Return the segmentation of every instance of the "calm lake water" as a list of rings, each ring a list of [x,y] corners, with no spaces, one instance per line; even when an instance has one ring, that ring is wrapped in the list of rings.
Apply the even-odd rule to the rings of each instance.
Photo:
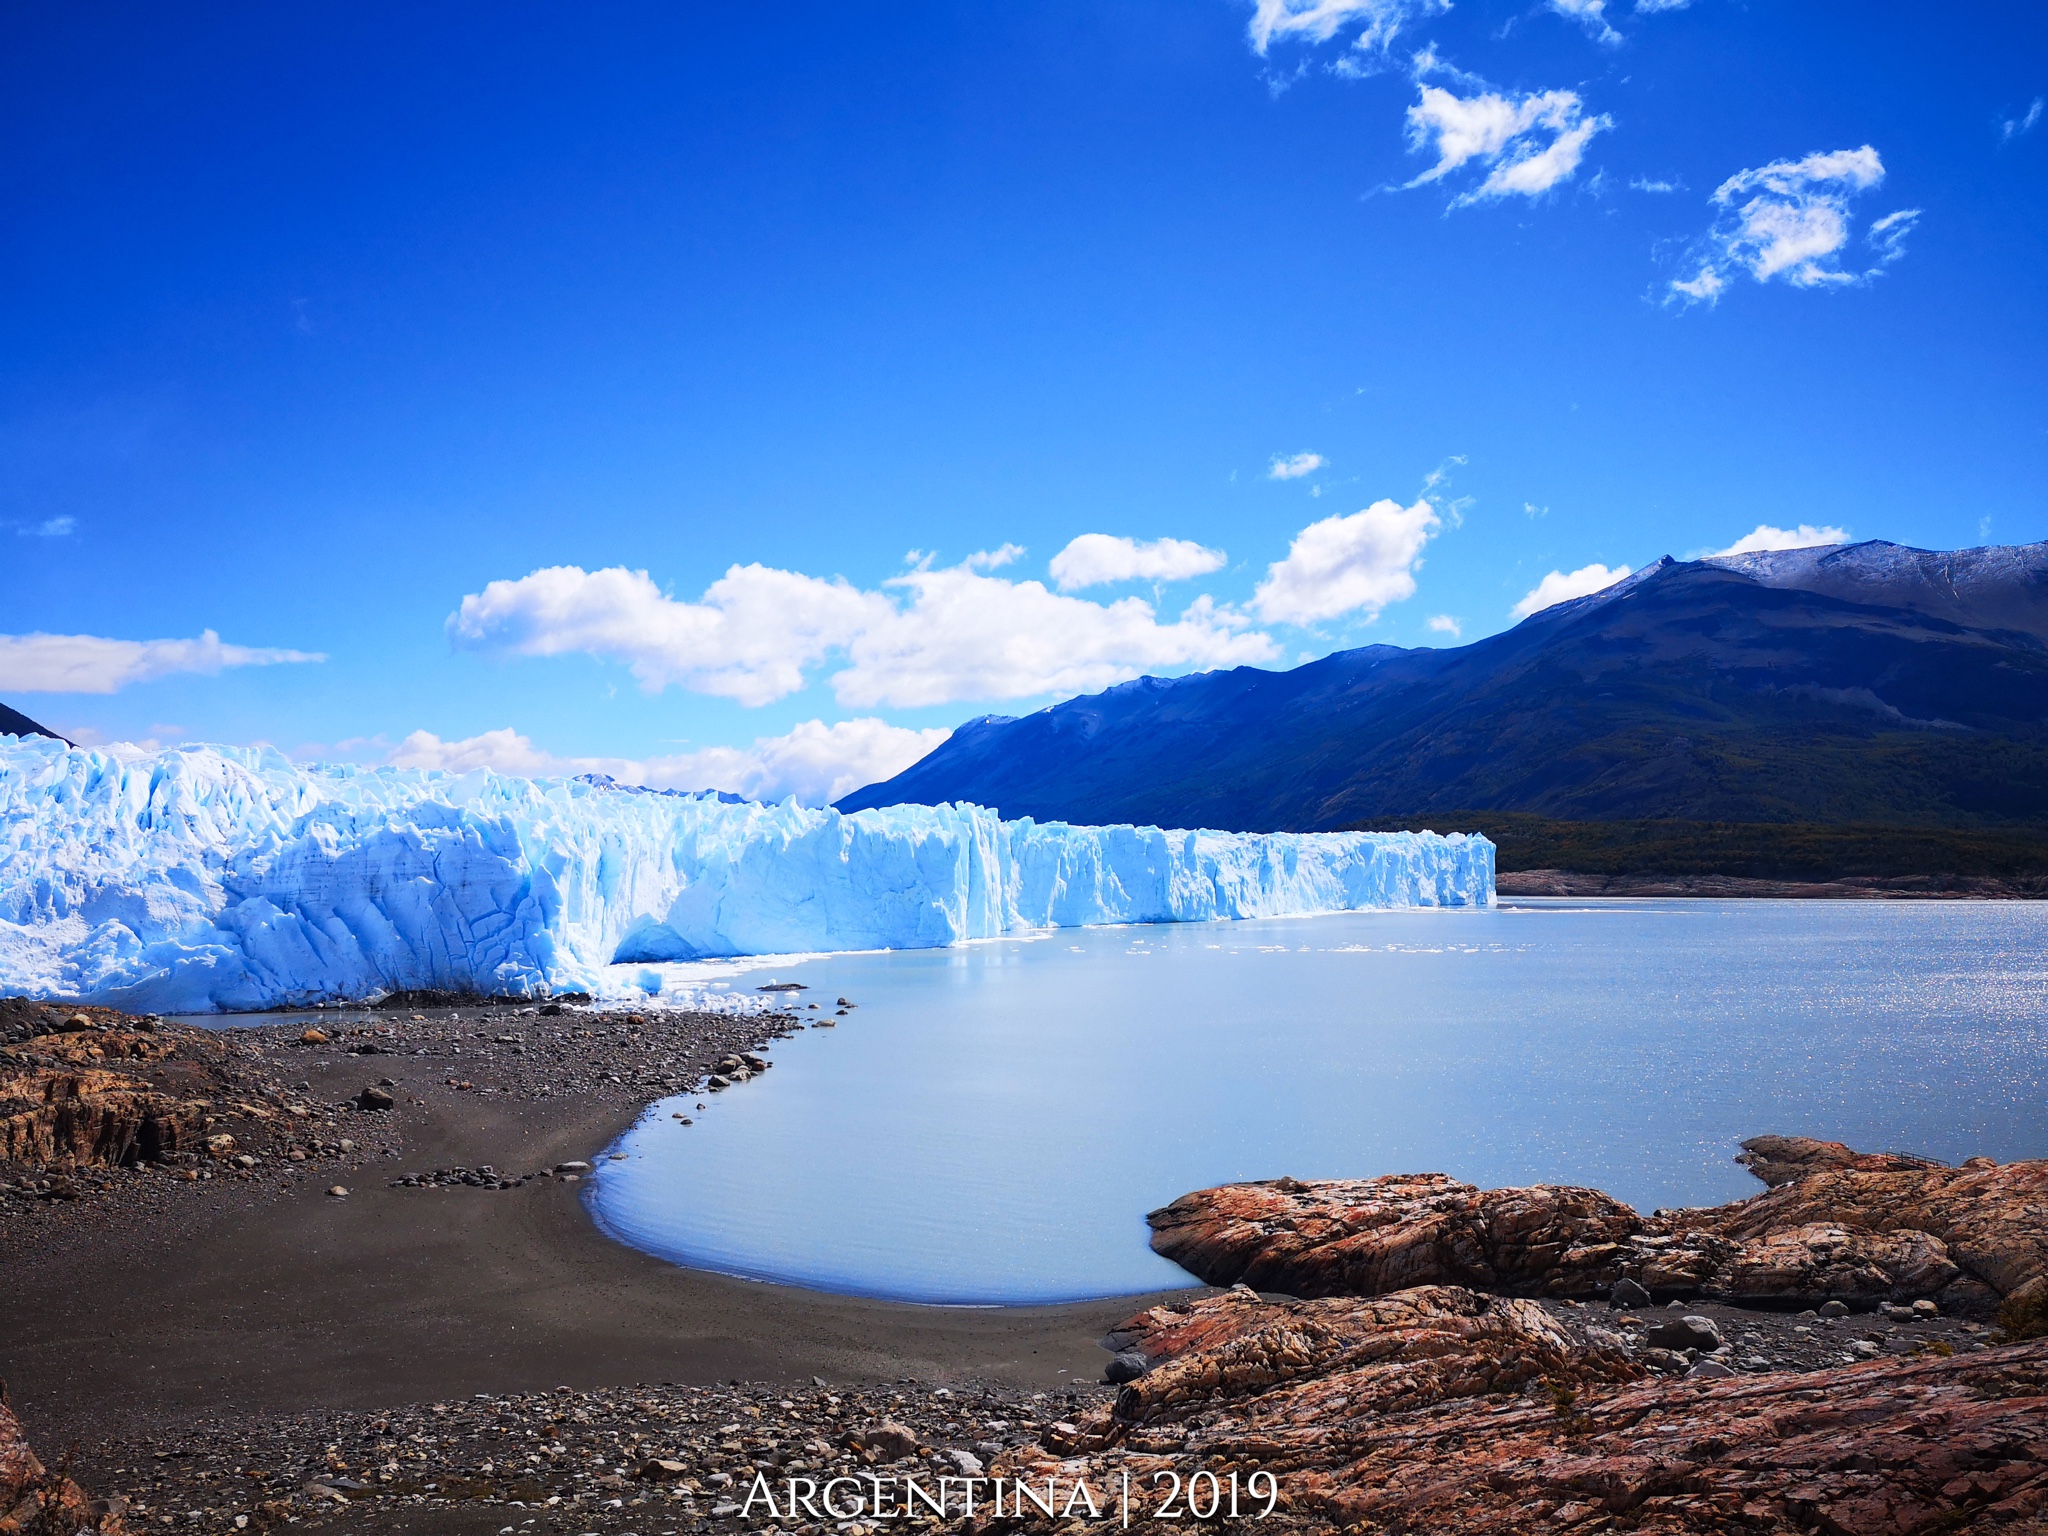
[[[943,950],[830,957],[754,976],[805,982],[804,1003],[845,996],[861,1006],[845,1020],[776,1045],[772,1072],[723,1094],[658,1104],[601,1165],[589,1197],[594,1216],[617,1239],[684,1265],[828,1290],[938,1303],[1021,1303],[1097,1297],[1190,1283],[1183,1271],[1149,1252],[1144,1213],[1186,1191],[1229,1180],[1441,1170],[1484,1186],[1545,1181],[1593,1184],[1641,1207],[1721,1202],[1762,1188],[1730,1161],[1741,1138],[1774,1130],[1955,1159],[2048,1153],[2048,903],[1706,902],[1518,902],[1490,911],[1368,913],[1242,923],[1092,929]]]

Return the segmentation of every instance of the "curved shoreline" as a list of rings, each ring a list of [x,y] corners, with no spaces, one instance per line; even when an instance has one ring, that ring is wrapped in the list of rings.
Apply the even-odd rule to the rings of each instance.
[[[175,1209],[95,1222],[84,1207],[52,1214],[62,1241],[8,1244],[0,1325],[0,1374],[45,1443],[143,1433],[190,1413],[288,1412],[568,1387],[587,1389],[652,1381],[968,1380],[1042,1388],[1096,1380],[1106,1359],[1096,1340],[1146,1301],[1138,1296],[1046,1307],[942,1308],[821,1293],[681,1268],[615,1242],[588,1216],[576,1187],[548,1179],[513,1190],[387,1188],[406,1169],[493,1165],[518,1170],[591,1157],[622,1135],[658,1096],[635,1091],[558,1094],[542,1101],[424,1081],[413,1057],[376,1061],[291,1059],[315,1098],[345,1099],[384,1070],[400,1075],[404,1094],[391,1126],[403,1151],[353,1171],[346,1200],[325,1195],[326,1176],[288,1185],[219,1183],[180,1187]],[[465,1080],[489,1087],[484,1060],[464,1058]]]

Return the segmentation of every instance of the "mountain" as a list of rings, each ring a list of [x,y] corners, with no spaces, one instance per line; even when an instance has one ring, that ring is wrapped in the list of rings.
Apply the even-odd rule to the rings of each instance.
[[[14,735],[19,736],[38,735],[60,740],[68,740],[4,704],[0,704],[0,735]]]
[[[1643,822],[1779,827],[1979,828],[2029,823],[2048,833],[2048,544],[1937,553],[1877,542],[1682,562],[1666,558],[1602,592],[1553,607],[1500,634],[1451,650],[1366,646],[1280,673],[1248,668],[1173,679],[1144,678],[1023,717],[975,719],[905,773],[840,800],[841,809],[963,799],[999,809],[1004,816],[1252,830],[1318,830],[1365,824],[1487,826]]]

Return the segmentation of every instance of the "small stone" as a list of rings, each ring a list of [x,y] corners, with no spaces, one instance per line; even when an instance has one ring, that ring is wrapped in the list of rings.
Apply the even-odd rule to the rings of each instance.
[[[1818,1310],[1821,1317],[1832,1319],[1838,1319],[1850,1315],[1850,1310],[1846,1304],[1839,1300],[1830,1300],[1822,1305]]]
[[[1923,1298],[1912,1303],[1911,1311],[1915,1317],[1923,1320],[1938,1317],[1940,1309],[1935,1301]]]
[[[376,1086],[366,1086],[356,1097],[355,1102],[358,1109],[364,1112],[389,1112],[395,1108],[395,1097],[389,1090]]]
[[[347,1198],[351,1191],[346,1187],[338,1184],[328,1188],[326,1192],[329,1197],[338,1198]]]
[[[863,1448],[875,1454],[880,1461],[892,1462],[914,1455],[919,1447],[915,1433],[905,1426],[890,1420],[866,1431],[861,1438]]]
[[[1720,1361],[1711,1359],[1701,1359],[1691,1366],[1687,1373],[1688,1379],[1711,1379],[1732,1377],[1737,1373],[1732,1367]]]
[[[961,1476],[970,1478],[983,1476],[984,1464],[979,1457],[970,1452],[960,1449],[950,1449],[943,1452],[944,1457],[957,1471]]]
[[[679,1461],[668,1459],[651,1459],[641,1464],[638,1473],[640,1479],[646,1481],[665,1481],[683,1476],[687,1470],[686,1465]]]
[[[580,1160],[572,1160],[557,1163],[552,1170],[557,1174],[582,1174],[590,1171],[591,1166],[588,1162]]]
[[[320,1045],[329,1043],[330,1037],[323,1031],[315,1027],[309,1027],[302,1032],[299,1038],[300,1043],[306,1045]]]

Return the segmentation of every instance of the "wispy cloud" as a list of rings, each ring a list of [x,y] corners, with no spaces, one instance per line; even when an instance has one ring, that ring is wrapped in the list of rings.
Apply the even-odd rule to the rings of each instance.
[[[1434,151],[1437,163],[1405,185],[1414,187],[1436,182],[1470,165],[1487,169],[1482,182],[1453,199],[1453,208],[1516,194],[1536,198],[1575,175],[1591,137],[1614,125],[1607,115],[1586,116],[1580,96],[1568,89],[1516,95],[1483,89],[1466,97],[1423,80],[1419,84],[1419,100],[1407,110],[1409,145],[1414,152]],[[1431,55],[1417,57],[1417,76],[1437,72],[1441,66]]]
[[[58,538],[70,536],[76,529],[76,519],[67,515],[49,519],[36,523],[18,525],[15,531],[19,537]]]
[[[2019,117],[2001,120],[2001,142],[2008,142],[2031,131],[2041,119],[2044,109],[2044,97],[2035,97]]]
[[[1605,17],[1605,0],[1548,0],[1549,8],[1557,14],[1580,24],[1594,40],[1608,46],[1618,46],[1623,39]]]
[[[1267,478],[1283,481],[1304,477],[1323,467],[1326,461],[1322,455],[1311,451],[1288,456],[1276,456],[1272,459]]]
[[[1384,499],[1355,514],[1331,517],[1309,525],[1291,543],[1287,557],[1270,565],[1266,577],[1257,588],[1250,606],[1266,621],[1305,625],[1360,612],[1372,617],[1389,604],[1412,597],[1416,589],[1414,572],[1420,566],[1423,547],[1441,526],[1436,508],[1425,498],[1406,508],[1391,499]]]
[[[1049,562],[1049,571],[1062,592],[1130,580],[1171,581],[1194,578],[1221,569],[1227,558],[1224,552],[1189,541],[1166,537],[1144,543],[1125,537],[1091,533],[1077,536]]]
[[[134,641],[93,636],[38,633],[0,636],[0,691],[110,694],[128,686],[179,673],[213,674],[234,667],[323,662],[325,655],[284,649],[248,647],[224,643],[209,629],[196,638]]]
[[[1555,605],[1606,589],[1630,574],[1630,568],[1624,565],[1611,568],[1596,562],[1569,572],[1552,570],[1510,610],[1512,618],[1522,619]]]
[[[1672,194],[1683,190],[1683,183],[1676,179],[1664,179],[1632,178],[1628,184],[1631,189],[1650,194]]]
[[[1725,548],[1712,551],[1710,557],[1715,558],[1762,552],[1831,545],[1845,543],[1849,538],[1848,530],[1842,527],[1802,524],[1791,530],[1761,523],[1755,529]]]
[[[1352,32],[1351,48],[1365,54],[1383,54],[1401,30],[1413,21],[1451,10],[1450,0],[1254,0],[1254,12],[1247,31],[1254,51],[1264,57],[1275,41],[1295,40],[1313,44],[1327,42],[1341,31]]]
[[[1900,209],[1874,222],[1866,235],[1877,264],[1859,272],[1846,269],[1841,260],[1854,232],[1850,200],[1880,185],[1886,174],[1877,150],[1868,145],[1855,149],[1811,154],[1799,160],[1779,161],[1729,177],[1713,194],[1712,202],[1722,211],[1715,224],[1693,252],[1694,276],[1669,283],[1668,301],[1715,303],[1733,279],[1744,274],[1761,283],[1775,280],[1806,289],[1864,283],[1904,254],[1904,239],[1920,215],[1919,209]]]
[[[1462,626],[1460,621],[1454,617],[1446,614],[1439,614],[1430,617],[1427,621],[1427,628],[1430,632],[1446,634],[1455,639],[1462,636]]]
[[[756,739],[750,747],[716,746],[685,753],[641,759],[556,755],[539,748],[530,738],[509,727],[446,741],[427,731],[415,731],[387,755],[392,766],[463,773],[484,769],[510,775],[541,777],[602,773],[626,783],[681,790],[719,790],[773,802],[793,795],[803,804],[825,805],[865,785],[892,777],[940,746],[951,734],[944,728],[917,730],[895,726],[873,717],[826,724],[821,720],[805,721],[783,735]]]

